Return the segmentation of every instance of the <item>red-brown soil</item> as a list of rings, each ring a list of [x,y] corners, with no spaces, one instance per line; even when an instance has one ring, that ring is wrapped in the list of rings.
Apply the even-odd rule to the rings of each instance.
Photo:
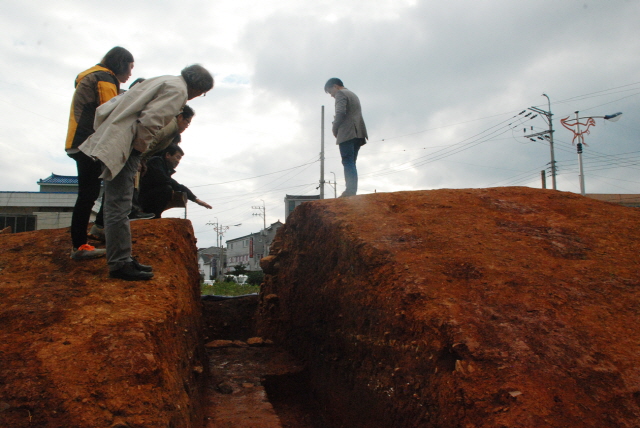
[[[278,232],[271,254],[262,263],[267,276],[260,295],[258,333],[282,344],[307,363],[314,392],[342,421],[330,421],[329,427],[510,427],[640,427],[640,340],[636,331],[640,316],[640,211],[561,192],[523,188],[487,189],[422,191],[376,194],[306,203],[297,208]]]
[[[30,427],[67,428],[125,427],[136,428],[161,427],[186,428],[202,426],[207,369],[207,361],[204,346],[195,241],[190,221],[175,219],[132,222],[134,251],[140,262],[154,265],[155,279],[145,282],[128,282],[108,278],[105,258],[80,262],[69,259],[70,242],[68,229],[62,229],[0,235],[0,427]]]

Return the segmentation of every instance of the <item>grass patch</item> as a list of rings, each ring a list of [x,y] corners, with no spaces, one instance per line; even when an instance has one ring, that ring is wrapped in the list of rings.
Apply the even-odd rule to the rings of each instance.
[[[216,282],[212,285],[201,284],[201,294],[204,295],[233,296],[243,295],[247,294],[258,293],[260,289],[260,286],[248,285],[241,285],[234,282]]]

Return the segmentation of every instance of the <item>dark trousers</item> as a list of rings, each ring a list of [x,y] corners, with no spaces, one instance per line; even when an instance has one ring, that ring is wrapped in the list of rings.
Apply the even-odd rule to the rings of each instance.
[[[139,199],[143,212],[155,214],[155,218],[161,218],[162,213],[172,200],[173,190],[171,186],[167,184],[140,192]]]
[[[101,185],[101,181],[100,176],[102,172],[102,166],[101,162],[95,161],[82,152],[80,152],[69,155],[76,161],[78,174],[78,194],[72,215],[71,232],[72,244],[75,249],[87,243],[87,229],[91,214],[92,209],[100,193]],[[100,210],[96,219],[96,223],[100,225],[104,224],[103,215],[104,196]]]
[[[343,165],[346,184],[346,189],[344,193],[346,195],[356,195],[358,186],[358,177],[356,165],[359,150],[362,145],[364,145],[364,139],[356,138],[340,143],[339,146]]]

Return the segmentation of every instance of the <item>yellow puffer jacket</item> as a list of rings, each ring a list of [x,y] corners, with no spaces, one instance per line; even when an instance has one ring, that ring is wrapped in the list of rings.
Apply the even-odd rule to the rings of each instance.
[[[97,107],[103,104],[120,93],[119,92],[119,81],[112,71],[99,64],[79,74],[74,82],[76,88],[71,105],[69,123],[67,137],[65,147],[67,151],[75,152],[78,146],[84,142],[94,131],[93,126]]]

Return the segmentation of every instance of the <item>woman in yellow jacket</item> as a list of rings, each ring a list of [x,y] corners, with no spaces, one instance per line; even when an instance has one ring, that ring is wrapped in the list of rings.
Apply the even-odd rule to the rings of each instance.
[[[98,64],[79,74],[75,81],[75,92],[72,100],[68,130],[65,148],[68,155],[76,161],[78,174],[78,195],[72,216],[71,233],[73,248],[71,254],[71,258],[79,260],[103,256],[106,251],[87,244],[87,230],[92,208],[100,193],[101,181],[100,177],[102,167],[100,162],[95,161],[77,149],[94,131],[93,126],[97,107],[114,97],[120,92],[120,83],[125,83],[131,75],[134,64],[134,58],[129,51],[121,47],[113,47]]]

